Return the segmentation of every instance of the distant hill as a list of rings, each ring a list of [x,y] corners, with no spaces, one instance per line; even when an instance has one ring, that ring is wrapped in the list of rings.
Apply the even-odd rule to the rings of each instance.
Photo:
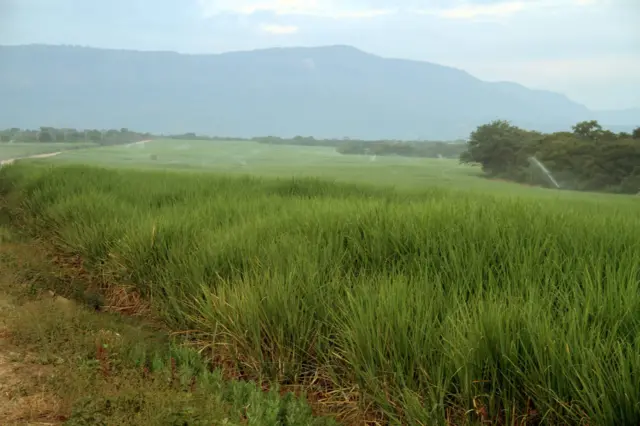
[[[484,82],[461,70],[425,62],[383,58],[346,46],[307,48],[283,48],[209,55],[186,55],[169,52],[146,52],[63,46],[30,45],[26,46],[0,46],[0,127],[33,127],[42,126],[93,128],[128,128],[156,132],[194,132],[219,135],[248,136],[273,135],[287,137],[294,136],[419,139],[453,139],[465,136],[478,125],[496,118],[512,120],[514,124],[545,131],[565,129],[576,122],[601,116],[613,124],[632,127],[640,124],[638,112],[594,112],[560,94],[528,89],[518,84]]]

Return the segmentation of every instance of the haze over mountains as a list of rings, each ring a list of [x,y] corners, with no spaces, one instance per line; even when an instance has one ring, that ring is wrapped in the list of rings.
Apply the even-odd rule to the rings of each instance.
[[[82,47],[31,45],[27,46],[0,46],[0,127],[33,127],[46,126],[107,129],[126,127],[138,130],[166,133],[194,132],[222,136],[293,136],[418,139],[454,139],[467,136],[476,126],[497,118],[510,120],[516,125],[544,131],[564,130],[579,121],[596,118],[604,125],[618,131],[640,126],[640,109],[595,112],[558,93],[529,89],[515,83],[482,81],[461,70],[425,62],[383,58],[346,46],[306,48],[284,48],[206,55],[186,55],[169,52],[148,52],[98,49]]]

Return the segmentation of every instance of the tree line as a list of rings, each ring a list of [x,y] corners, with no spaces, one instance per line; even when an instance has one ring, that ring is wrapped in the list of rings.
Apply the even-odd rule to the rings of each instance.
[[[312,137],[297,136],[293,138],[283,138],[271,136],[253,138],[253,140],[261,143],[281,145],[317,146],[334,147],[340,154],[351,155],[389,156],[393,155],[411,157],[438,158],[458,158],[466,148],[466,144],[462,141],[447,142],[439,141],[416,141],[382,140],[371,141],[346,138],[338,139],[316,139]]]
[[[549,186],[555,185],[543,168],[547,169],[559,186],[565,189],[636,194],[640,191],[640,126],[631,133],[622,132],[616,133],[605,129],[595,120],[577,123],[571,130],[547,134],[523,129],[502,120],[497,120],[478,127],[470,136],[465,149],[460,156],[461,163],[481,165],[483,171],[488,177],[505,179],[534,185]]]
[[[247,138],[237,137],[215,136],[206,135],[198,134],[194,132],[187,132],[185,133],[177,134],[173,134],[162,136],[163,138],[179,140],[188,140],[193,141],[197,140],[216,141],[227,141],[231,140],[238,141],[250,141],[251,139]]]
[[[202,140],[243,140],[276,145],[322,146],[335,148],[337,152],[347,155],[363,155],[380,156],[391,155],[432,158],[459,158],[462,163],[480,165],[486,176],[535,185],[550,186],[556,182],[564,189],[626,193],[638,193],[640,189],[640,126],[630,133],[622,132],[618,133],[605,129],[595,120],[577,123],[568,131],[544,133],[523,129],[503,120],[497,120],[474,129],[467,141],[444,142],[440,141],[408,141],[386,140],[371,141],[348,139],[316,139],[312,137],[297,136],[293,138],[268,137],[240,138],[216,137],[188,133],[162,136],[175,139]],[[150,133],[135,132],[126,128],[105,130],[41,127],[36,130],[13,128],[0,131],[0,143],[25,142],[53,143],[58,142],[91,142],[101,145],[123,144],[159,137]],[[552,182],[543,168],[547,169],[553,178]]]
[[[393,155],[411,157],[436,158],[458,158],[466,148],[466,143],[460,140],[451,142],[435,141],[365,140],[347,138],[317,139],[311,136],[296,136],[292,138],[286,138],[274,136],[263,136],[248,138],[206,136],[193,133],[185,133],[168,136],[173,139],[188,140],[235,140],[250,141],[272,145],[281,145],[327,147],[335,148],[337,152],[346,155],[388,156]]]
[[[44,143],[65,142],[91,142],[102,145],[124,144],[159,137],[180,140],[196,140],[223,141],[227,140],[250,141],[267,144],[279,145],[318,146],[335,148],[339,153],[347,155],[369,155],[384,156],[393,155],[413,157],[440,158],[457,158],[466,148],[466,144],[462,141],[449,142],[435,141],[412,141],[384,140],[370,141],[346,138],[324,139],[318,139],[308,136],[298,136],[291,138],[285,138],[270,136],[247,138],[213,136],[198,134],[194,132],[158,136],[150,133],[143,133],[132,131],[126,128],[105,130],[90,129],[84,130],[68,128],[41,127],[36,130],[23,129],[15,128],[0,130],[0,143],[19,142],[40,142]]]
[[[0,130],[0,143],[10,143],[14,142],[27,143],[69,143],[92,142],[101,145],[109,145],[129,143],[152,138],[152,134],[132,131],[126,128],[105,130],[90,129],[82,130],[71,128],[64,128],[44,127],[37,129],[27,129],[13,128]]]

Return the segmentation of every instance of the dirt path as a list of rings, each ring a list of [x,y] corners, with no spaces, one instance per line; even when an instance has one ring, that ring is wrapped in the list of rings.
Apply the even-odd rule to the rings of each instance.
[[[144,140],[140,141],[128,144],[125,146],[129,147],[137,145],[143,145],[147,143],[153,141],[151,140]]]
[[[47,384],[56,371],[56,366],[43,364],[41,356],[23,347],[15,346],[13,324],[15,324],[16,316],[21,308],[16,303],[16,294],[23,285],[17,278],[16,271],[16,266],[12,260],[19,246],[7,242],[4,238],[6,235],[0,227],[0,417],[2,425],[58,425],[63,423],[59,416],[61,399],[47,388]]]
[[[56,156],[62,153],[62,151],[57,152],[47,153],[37,154],[29,156],[19,157],[4,160],[0,160],[0,167],[12,164],[16,161],[22,159],[28,159],[47,158],[51,157]],[[154,140],[143,140],[141,141],[135,142],[125,145],[125,146],[129,147],[137,145],[143,145]]]
[[[62,153],[61,150],[60,152],[46,153],[42,154],[38,154],[27,157],[25,158],[46,158],[56,156]]]
[[[0,161],[0,167],[7,165],[13,164],[16,161],[22,159],[48,158],[51,157],[56,156],[62,153],[62,151],[58,152],[40,154],[30,155],[32,156],[19,157]]]
[[[48,379],[53,376],[54,367],[39,364],[37,357],[24,351],[7,344],[6,338],[0,338],[0,344],[3,348],[0,352],[0,416],[3,420],[3,424],[16,425],[55,425],[62,424],[62,420],[57,413],[59,409],[59,400],[54,393],[42,390]]]

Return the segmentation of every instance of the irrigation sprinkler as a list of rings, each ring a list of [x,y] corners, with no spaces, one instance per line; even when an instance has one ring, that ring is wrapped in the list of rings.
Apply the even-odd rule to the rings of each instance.
[[[534,156],[530,156],[532,157],[529,157],[530,162],[534,163],[540,170],[542,170],[549,180],[557,189],[561,189],[561,187],[559,184],[552,175],[550,171]]]

